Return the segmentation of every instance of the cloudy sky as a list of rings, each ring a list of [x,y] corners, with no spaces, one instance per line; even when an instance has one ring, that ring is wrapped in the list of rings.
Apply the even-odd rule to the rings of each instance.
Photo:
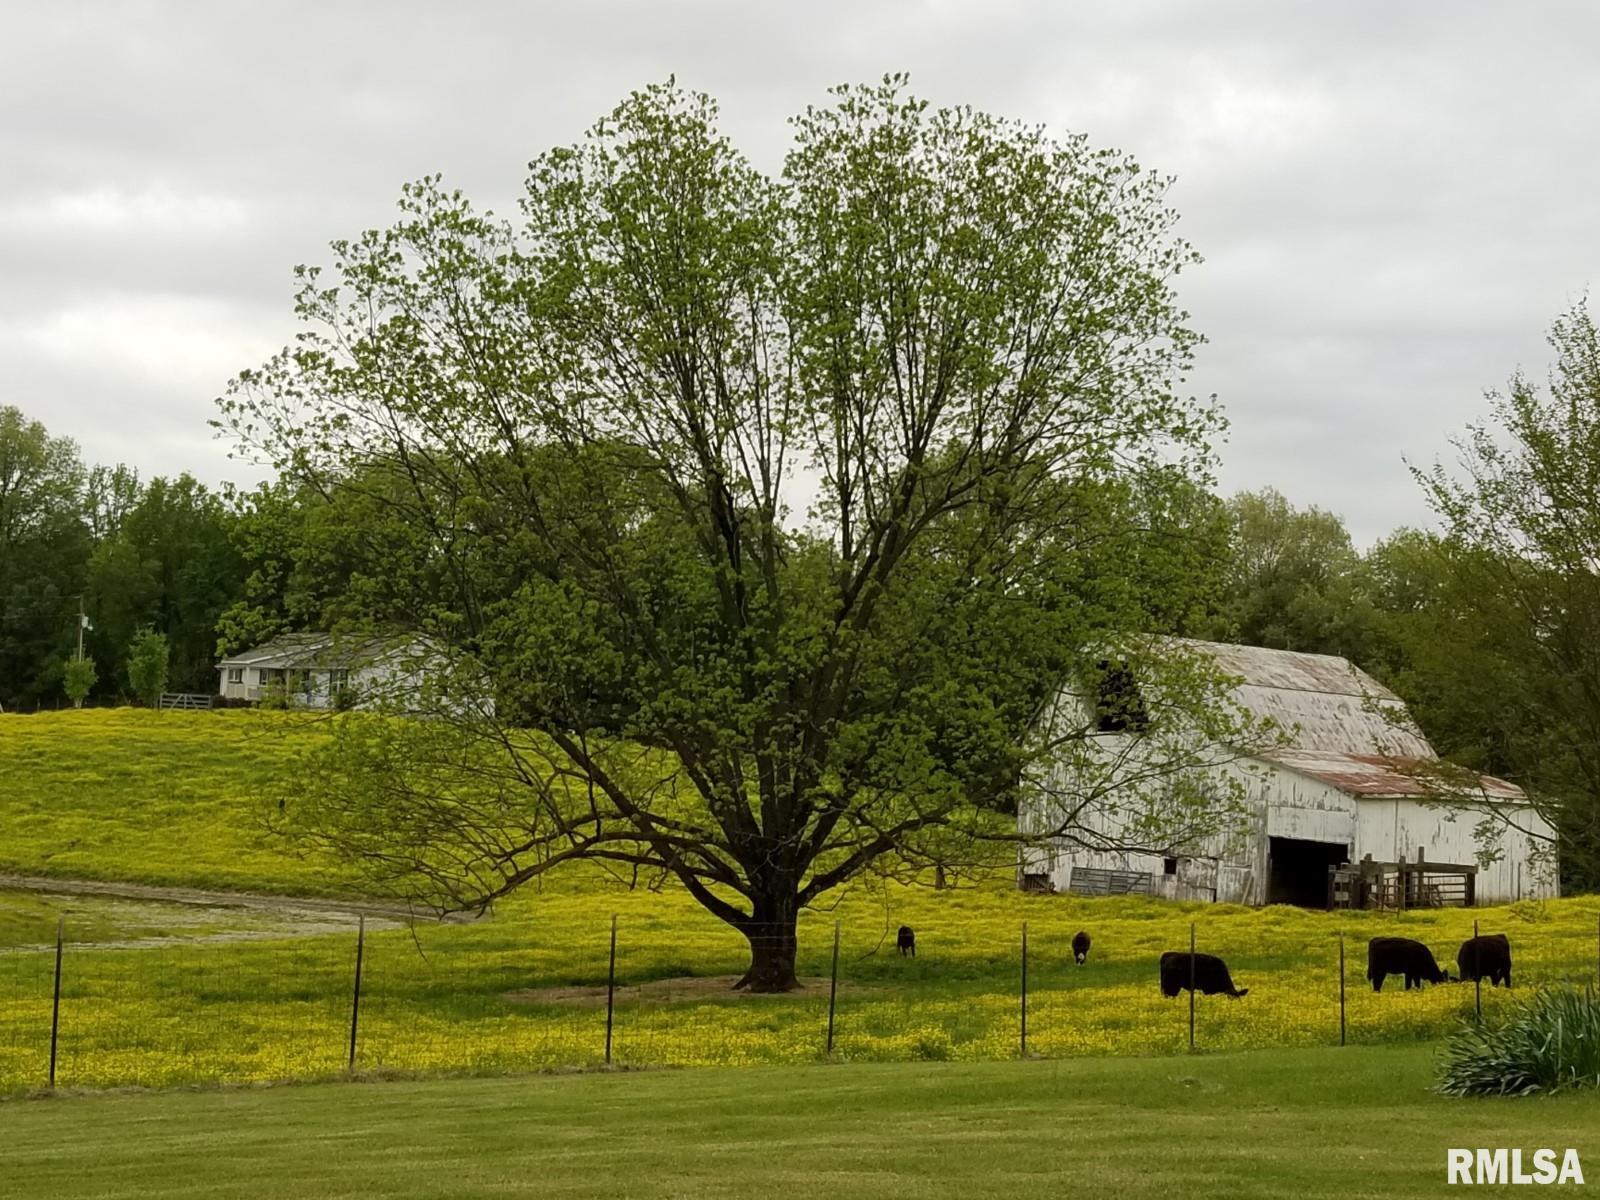
[[[260,472],[229,462],[205,424],[227,379],[289,339],[291,266],[325,260],[326,242],[388,221],[401,182],[438,170],[484,205],[508,212],[533,154],[572,139],[631,88],[672,75],[721,99],[727,131],[760,166],[777,167],[787,142],[786,118],[835,84],[908,69],[920,94],[1079,132],[1179,178],[1172,199],[1205,263],[1185,278],[1180,294],[1207,338],[1195,386],[1219,395],[1233,424],[1220,475],[1225,490],[1275,485],[1293,500],[1343,512],[1360,542],[1427,517],[1402,460],[1431,461],[1515,368],[1545,374],[1544,329],[1600,277],[1598,6],[1586,3],[1147,3],[650,0],[573,3],[161,3],[56,1],[9,7],[0,49],[0,398],[78,441],[88,459],[250,483]]]

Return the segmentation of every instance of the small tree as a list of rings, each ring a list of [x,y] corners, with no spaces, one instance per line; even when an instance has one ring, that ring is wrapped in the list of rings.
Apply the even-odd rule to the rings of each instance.
[[[158,704],[160,696],[166,687],[169,657],[168,639],[147,627],[138,632],[130,646],[127,667],[129,683],[136,698],[153,707]]]
[[[71,659],[64,667],[64,690],[73,703],[75,708],[80,708],[94,686],[98,678],[96,666],[91,658]]]

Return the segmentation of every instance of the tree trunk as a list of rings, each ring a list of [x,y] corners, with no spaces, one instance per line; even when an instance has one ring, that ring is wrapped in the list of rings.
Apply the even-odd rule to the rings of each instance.
[[[739,925],[750,944],[751,962],[746,972],[734,986],[734,990],[747,989],[754,993],[777,993],[790,991],[800,987],[795,971],[797,948],[796,922],[798,905],[792,894],[758,903],[750,920]]]

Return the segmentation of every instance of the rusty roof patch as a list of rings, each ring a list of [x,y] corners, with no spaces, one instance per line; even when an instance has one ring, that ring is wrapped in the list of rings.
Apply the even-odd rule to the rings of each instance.
[[[1266,760],[1316,779],[1351,795],[1373,797],[1434,797],[1447,802],[1452,795],[1475,799],[1524,801],[1525,793],[1513,783],[1490,776],[1481,776],[1459,769],[1454,772],[1442,772],[1438,758],[1394,758],[1381,755],[1286,749],[1263,755]]]

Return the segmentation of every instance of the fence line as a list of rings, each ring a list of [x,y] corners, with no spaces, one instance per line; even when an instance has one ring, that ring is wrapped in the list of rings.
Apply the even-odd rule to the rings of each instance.
[[[627,937],[613,914],[603,958],[554,978],[535,950],[499,945],[414,956],[403,936],[369,939],[359,919],[353,946],[339,933],[263,942],[107,948],[67,943],[65,916],[58,920],[54,947],[0,955],[0,1092],[45,1086],[331,1077],[357,1070],[427,1072],[568,1066],[770,1061],[749,1046],[774,1047],[778,1062],[854,1057],[994,1057],[1011,1053],[984,1041],[984,1029],[999,1031],[992,1007],[1010,988],[914,995],[874,985],[898,977],[938,982],[937,967],[918,964],[914,946],[840,980],[842,925],[836,920],[828,958],[825,1010],[820,989],[795,996],[743,998],[724,977],[664,974],[674,961],[648,936]],[[1058,953],[1041,955],[1025,921],[1012,951],[997,950],[996,962],[1017,951],[1015,1052],[1023,1058],[1069,1052],[1090,1035],[1110,1037],[1109,1051],[1178,1049],[1184,1045],[1182,1017],[1152,1005],[1138,1028],[1119,1010],[1092,1010],[1079,995],[1095,976],[1072,964],[1063,939]],[[1198,922],[1189,922],[1186,1043],[1190,1053],[1235,1043],[1207,1012],[1228,1021],[1252,1015],[1225,998],[1198,1000],[1216,979],[1198,974]],[[1337,936],[1338,1046],[1350,1039],[1345,935]],[[790,931],[753,939],[766,950],[794,947]],[[1475,989],[1469,1012],[1483,1019],[1482,973],[1474,959]],[[1125,987],[1132,959],[1122,956],[1116,986]],[[1358,1022],[1356,1033],[1372,1037],[1373,1025]]]

